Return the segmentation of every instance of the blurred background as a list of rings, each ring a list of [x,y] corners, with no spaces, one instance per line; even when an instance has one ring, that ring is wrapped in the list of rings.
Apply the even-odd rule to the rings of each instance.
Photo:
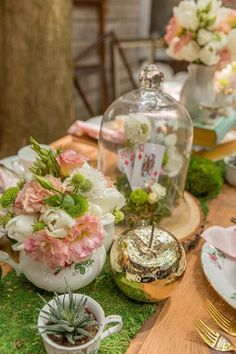
[[[138,86],[138,75],[142,66],[149,62],[159,62],[165,72],[168,81],[177,73],[186,70],[187,64],[168,58],[165,52],[163,37],[166,25],[178,0],[66,0],[1,0],[0,5],[0,151],[1,158],[13,154],[28,141],[29,136],[33,136],[43,143],[49,143],[65,135],[69,126],[76,120],[85,120],[103,113],[114,99],[124,93]],[[236,8],[236,0],[227,0],[224,5]],[[180,75],[180,81],[184,78]]]

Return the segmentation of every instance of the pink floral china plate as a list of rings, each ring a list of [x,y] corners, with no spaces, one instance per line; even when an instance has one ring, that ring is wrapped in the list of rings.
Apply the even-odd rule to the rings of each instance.
[[[213,246],[207,242],[202,246],[201,257],[201,262],[203,270],[208,280],[211,285],[220,296],[231,306],[236,310],[236,259],[228,256],[223,253]]]

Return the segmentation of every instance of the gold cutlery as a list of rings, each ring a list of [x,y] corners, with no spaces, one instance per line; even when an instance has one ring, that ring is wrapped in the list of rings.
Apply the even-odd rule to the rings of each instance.
[[[231,341],[222,335],[218,332],[214,330],[207,325],[201,320],[199,319],[195,319],[194,324],[195,328],[205,343],[212,348],[218,351],[224,352],[235,351],[236,351],[236,349],[233,345]]]
[[[210,301],[211,300],[206,299],[204,306],[207,311],[209,314],[213,319],[224,331],[233,336],[236,336],[236,322],[234,322],[228,318],[213,305]]]

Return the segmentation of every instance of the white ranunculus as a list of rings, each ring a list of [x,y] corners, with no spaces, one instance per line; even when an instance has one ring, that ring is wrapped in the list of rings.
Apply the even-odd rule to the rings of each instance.
[[[95,195],[93,202],[93,203],[97,205],[101,208],[102,212],[102,216],[108,213],[112,213],[115,209],[119,210],[120,209],[126,204],[126,201],[123,195],[115,188],[108,188],[103,191],[103,193],[96,197]]]
[[[200,59],[202,62],[203,63],[210,66],[215,65],[218,63],[219,59],[219,57],[217,49],[214,43],[207,43],[200,51]]]
[[[97,216],[97,217],[101,218],[103,214],[102,211],[101,207],[96,204],[92,203],[91,202],[89,209],[89,214],[93,216]]]
[[[174,58],[178,60],[185,60],[189,62],[193,62],[199,58],[200,47],[198,45],[195,40],[190,40],[188,44],[184,46],[179,50],[176,53],[175,48],[175,47],[180,40],[180,38],[175,37],[171,42],[169,47],[167,51],[167,54]]]
[[[34,225],[37,221],[37,217],[34,215],[18,215],[20,216],[16,216],[9,221],[6,226],[6,230],[9,237],[19,242],[19,243],[23,243],[26,239],[29,236],[33,234]]]
[[[197,3],[197,7],[199,10],[203,10],[203,11],[207,9],[208,11],[208,15],[209,17],[213,17],[217,16],[222,5],[222,1],[220,0],[198,0]]]
[[[67,236],[70,229],[72,227],[75,225],[75,220],[67,214],[64,210],[48,209],[41,217],[41,221],[46,225],[46,229],[49,236],[60,238],[64,238]]]
[[[152,192],[156,194],[157,200],[159,200],[165,197],[166,195],[166,188],[162,186],[162,185],[158,183],[154,183],[151,187]]]
[[[174,7],[174,17],[175,17],[178,24],[187,29],[195,31],[198,27],[199,23],[197,15],[197,7],[194,1],[192,0],[183,0],[185,1],[181,1],[178,7]]]
[[[197,37],[197,42],[198,42],[200,46],[202,46],[206,44],[211,41],[213,34],[212,32],[207,30],[203,28],[199,30]]]

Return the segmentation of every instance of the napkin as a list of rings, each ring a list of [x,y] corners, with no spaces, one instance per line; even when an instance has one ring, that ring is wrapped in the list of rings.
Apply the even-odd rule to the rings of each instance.
[[[10,187],[15,185],[18,181],[19,180],[16,176],[16,175],[12,173],[3,167],[0,167],[0,193],[3,193],[4,190]]]
[[[209,243],[224,253],[231,257],[236,258],[236,226],[231,226],[226,228],[218,226],[213,226],[204,231],[201,236]]]
[[[76,120],[70,127],[68,130],[68,134],[75,135],[79,137],[83,135],[87,135],[93,138],[98,139],[99,137],[100,129],[100,125],[84,121]],[[108,141],[110,141],[114,143],[121,143],[124,139],[124,132],[107,128],[103,128],[103,138]]]

